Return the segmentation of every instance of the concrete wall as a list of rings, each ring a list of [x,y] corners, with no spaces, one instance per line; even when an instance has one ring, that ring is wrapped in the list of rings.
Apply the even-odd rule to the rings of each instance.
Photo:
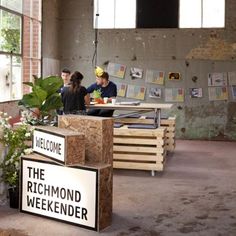
[[[44,0],[43,3],[43,23],[42,42],[42,46],[43,68],[43,76],[54,75],[59,73],[60,71],[59,49],[59,36],[60,38],[59,31],[59,0]]]
[[[108,61],[120,63],[127,65],[128,69],[133,66],[145,69],[156,69],[163,70],[167,72],[174,71],[180,71],[184,79],[181,82],[173,83],[167,81],[165,87],[184,87],[188,92],[188,88],[195,87],[202,87],[204,90],[204,98],[195,100],[191,99],[187,94],[185,103],[176,104],[170,113],[177,116],[177,135],[179,138],[200,139],[236,139],[236,103],[232,101],[232,97],[228,102],[209,102],[208,96],[207,75],[210,72],[215,72],[232,71],[236,70],[236,2],[233,0],[226,0],[226,28],[217,30],[211,29],[182,30],[176,29],[166,29],[110,30],[99,30],[98,64],[102,65]],[[92,25],[93,19],[93,0],[60,0],[60,9],[59,13],[60,21],[60,27],[59,36],[54,43],[59,39],[59,53],[61,64],[61,68],[65,67],[69,67],[73,70],[80,70],[84,73],[86,78],[84,82],[86,86],[94,81],[94,77],[92,63],[94,32]],[[130,84],[134,83],[145,85],[145,80],[132,81],[128,72],[124,81],[125,83]],[[161,102],[156,100],[150,99],[147,96],[146,101],[151,102]],[[192,80],[193,75],[199,78],[195,84]]]

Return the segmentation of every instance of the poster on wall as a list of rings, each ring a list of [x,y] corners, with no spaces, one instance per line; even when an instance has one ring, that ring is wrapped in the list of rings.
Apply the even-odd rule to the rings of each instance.
[[[163,85],[164,83],[165,72],[161,71],[153,70],[147,70],[146,73],[146,82],[148,83],[160,85]]]
[[[229,85],[232,86],[236,85],[236,72],[230,72],[228,73]]]
[[[123,83],[116,83],[117,87],[117,96],[120,97],[125,97],[126,95],[127,89],[127,85]]]
[[[131,68],[130,73],[131,78],[134,79],[142,79],[143,77],[143,69],[137,68]]]
[[[193,98],[202,98],[203,96],[203,92],[202,88],[190,88],[190,97]]]
[[[208,88],[209,96],[209,100],[212,101],[228,100],[228,88],[226,87],[210,87]]]
[[[227,86],[228,82],[227,84],[227,73],[209,73],[208,76],[208,86]]]
[[[181,80],[181,74],[177,72],[170,72],[168,76],[168,79],[172,81],[177,81]]]
[[[184,102],[184,89],[182,88],[166,88],[165,91],[165,101],[168,102]]]
[[[162,96],[162,89],[160,88],[150,88],[149,93],[149,97],[152,98],[160,99]]]
[[[145,99],[146,87],[142,86],[132,85],[128,85],[127,94],[127,98],[137,99],[139,100],[143,100]]]
[[[22,176],[21,177],[21,212],[34,214],[51,218],[56,220],[60,220],[93,230],[97,230],[97,200],[98,202],[97,194],[98,174],[96,170],[82,167],[71,168],[44,161],[39,161],[32,159],[28,159],[22,158],[21,169]]]
[[[117,78],[124,79],[126,70],[126,66],[124,65],[113,63],[109,63],[107,69],[107,73],[108,71],[109,75]]]
[[[232,91],[232,96],[235,101],[236,99],[236,85],[234,87],[233,85],[231,89]]]

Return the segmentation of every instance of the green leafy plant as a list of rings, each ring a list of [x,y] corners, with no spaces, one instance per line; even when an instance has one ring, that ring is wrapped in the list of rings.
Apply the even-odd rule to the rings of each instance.
[[[101,90],[94,90],[93,93],[93,98],[96,99],[100,99],[102,95],[102,94]]]
[[[34,75],[34,82],[25,82],[24,84],[29,86],[32,88],[32,92],[23,96],[22,100],[19,101],[19,105],[23,106],[28,109],[34,109],[38,110],[38,114],[37,112],[35,112],[38,117],[38,124],[42,125],[46,123],[47,124],[55,118],[56,114],[56,110],[61,108],[63,105],[61,100],[61,96],[58,92],[63,85],[63,81],[60,77],[52,76],[45,78],[38,78]]]
[[[23,123],[21,125],[14,129],[10,126],[9,121],[10,117],[5,113],[0,112],[0,128],[1,132],[0,141],[6,148],[6,154],[3,160],[0,164],[0,168],[2,169],[2,174],[1,179],[10,187],[14,188],[18,186],[19,176],[19,167],[20,157],[25,154],[29,154],[32,150],[27,146],[26,141],[31,139],[32,133],[29,129],[27,125]]]

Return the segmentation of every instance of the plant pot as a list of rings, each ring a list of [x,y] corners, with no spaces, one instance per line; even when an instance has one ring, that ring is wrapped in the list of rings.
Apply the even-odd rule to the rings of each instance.
[[[12,188],[10,188],[8,189],[9,195],[10,204],[10,208],[18,209],[19,207],[19,189],[16,187]]]

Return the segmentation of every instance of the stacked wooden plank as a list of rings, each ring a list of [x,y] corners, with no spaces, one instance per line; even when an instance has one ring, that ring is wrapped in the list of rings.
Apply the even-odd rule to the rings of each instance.
[[[166,150],[169,152],[173,152],[175,149],[176,144],[175,141],[175,134],[176,118],[174,117],[170,117],[167,119],[161,119],[161,127],[166,127],[167,132],[166,135]]]
[[[167,138],[166,145],[166,150],[169,152],[173,152],[175,148],[175,134],[176,118],[174,117],[171,117],[167,118],[162,118],[161,121],[161,127],[165,127],[167,129],[166,138]],[[128,118],[116,119],[116,122],[124,124],[145,124],[143,125],[153,124],[153,119],[148,118],[144,116],[139,117],[141,118]]]
[[[157,171],[162,171],[164,168],[166,153],[165,146],[166,138],[166,128],[159,128],[150,130],[148,129],[130,129],[126,126],[122,126],[124,127],[114,129],[114,144],[113,151],[114,149],[113,160],[113,168],[124,169],[146,170]]]

